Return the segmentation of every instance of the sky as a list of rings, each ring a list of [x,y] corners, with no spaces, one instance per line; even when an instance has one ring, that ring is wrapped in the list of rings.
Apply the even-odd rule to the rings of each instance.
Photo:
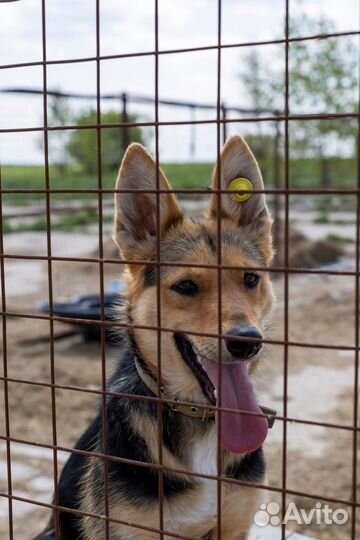
[[[46,0],[46,52],[48,60],[57,60],[90,57],[96,55],[96,0]],[[154,51],[154,0],[100,0],[100,55],[111,55]],[[217,0],[159,0],[159,51],[217,45]],[[216,104],[217,95],[217,51],[208,51],[159,55],[159,97]],[[0,2],[0,66],[42,60],[41,0],[20,0],[8,3]],[[222,0],[222,44],[229,44],[284,38],[284,12],[285,0]],[[101,93],[126,92],[154,97],[155,79],[153,55],[101,61]],[[290,0],[290,17],[305,13],[313,17],[325,16],[333,20],[337,31],[359,30],[359,1],[353,0]],[[74,92],[96,94],[96,62],[83,62],[47,66],[47,88]],[[42,97],[29,97],[0,94],[0,128],[24,128],[42,125]],[[247,97],[240,83],[239,76],[248,48],[228,48],[221,52],[221,100],[230,105],[243,107],[248,105]],[[18,164],[43,163],[38,134],[24,133],[0,134],[0,159],[2,164]],[[191,127],[160,127],[160,161],[183,161],[189,159]],[[43,80],[42,67],[0,68],[0,89],[8,87],[21,87],[42,88]],[[196,161],[210,160],[216,153],[216,129],[214,125],[196,126]],[[284,63],[284,45],[268,45],[257,48],[264,58],[278,66]],[[190,120],[190,110],[159,107],[160,121]],[[131,110],[150,122],[154,119],[154,107],[133,105]],[[198,112],[197,119],[208,119],[214,117],[214,113]],[[229,130],[240,133],[246,127],[235,123]],[[85,104],[74,99],[70,105],[77,111]],[[102,111],[118,105],[102,101]],[[154,142],[149,139],[150,149]]]

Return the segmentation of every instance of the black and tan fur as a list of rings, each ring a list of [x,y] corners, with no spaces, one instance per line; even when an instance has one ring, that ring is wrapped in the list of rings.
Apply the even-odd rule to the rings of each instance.
[[[214,361],[218,359],[218,338],[193,335],[186,332],[218,334],[218,273],[216,269],[196,268],[197,264],[216,264],[218,255],[218,218],[221,219],[221,263],[235,268],[222,270],[222,333],[236,326],[251,325],[261,330],[272,305],[272,293],[268,273],[263,270],[257,289],[247,290],[244,284],[244,267],[268,267],[272,256],[271,223],[263,194],[255,194],[245,203],[235,202],[229,194],[222,194],[219,206],[216,194],[211,194],[208,214],[200,220],[186,219],[173,193],[160,194],[160,256],[162,261],[188,263],[190,267],[163,266],[158,277],[156,265],[129,264],[126,319],[136,326],[126,339],[117,368],[108,385],[110,392],[154,396],[138,375],[134,362],[135,356],[155,377],[157,372],[158,342],[156,330],[137,329],[136,325],[154,327],[158,326],[157,283],[159,279],[161,304],[161,325],[187,336],[196,349]],[[158,540],[159,534],[150,530],[159,528],[159,475],[157,469],[146,468],[129,463],[108,460],[108,508],[110,518],[144,527],[140,528],[109,521],[110,540]],[[217,481],[165,471],[163,477],[163,525],[168,534],[163,538],[171,540],[171,532],[196,540],[215,540],[217,536]],[[107,451],[111,456],[155,464],[159,464],[158,411],[156,402],[112,397],[107,397]],[[174,412],[165,403],[162,418],[162,462],[168,468],[210,475],[217,475],[217,430],[214,420],[194,418]],[[155,193],[117,193],[116,198],[115,238],[124,259],[134,261],[155,261],[157,236],[156,210],[157,198]],[[99,458],[73,454],[64,468],[60,482],[60,505],[96,515],[106,515],[104,488],[104,462]],[[182,400],[205,404],[211,403],[211,395],[181,356],[173,331],[161,333],[161,365],[162,381],[168,392]],[[245,540],[259,504],[259,490],[224,482],[222,486],[221,540]],[[221,171],[214,170],[213,188],[221,178],[221,188],[225,190],[234,178],[245,177],[251,180],[255,190],[263,189],[261,174],[254,158],[244,140],[237,136],[228,140],[221,154]],[[155,161],[143,147],[133,143],[126,152],[117,181],[117,189],[156,189]],[[222,449],[222,471],[225,476],[255,483],[263,481],[265,470],[262,448],[246,455],[237,455]],[[62,511],[60,517],[62,540],[99,540],[105,538],[105,520],[93,517],[82,517]],[[104,453],[103,415],[102,410],[77,444],[78,449]],[[196,298],[178,295],[171,286],[180,280],[195,280],[200,291]],[[171,189],[161,170],[159,180],[161,190]],[[232,362],[229,352],[224,348],[221,361]],[[51,526],[39,538],[54,538]],[[258,358],[250,364],[250,372],[255,374]]]

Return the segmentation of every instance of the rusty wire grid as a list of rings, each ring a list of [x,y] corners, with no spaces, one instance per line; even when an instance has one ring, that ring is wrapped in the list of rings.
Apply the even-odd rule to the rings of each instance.
[[[110,523],[119,523],[148,532],[158,533],[161,540],[167,534],[174,538],[192,540],[179,534],[167,531],[164,522],[164,472],[172,472],[196,478],[212,479],[217,482],[217,540],[221,540],[221,487],[223,483],[238,484],[278,494],[281,498],[283,516],[289,495],[344,505],[351,508],[351,540],[359,538],[356,512],[360,505],[357,492],[358,474],[357,453],[360,427],[358,414],[360,319],[360,111],[323,114],[291,114],[289,108],[289,48],[291,43],[306,42],[351,36],[360,37],[360,30],[292,37],[289,31],[290,9],[289,0],[285,0],[284,38],[280,39],[222,44],[222,0],[217,1],[217,43],[206,46],[163,50],[159,49],[159,23],[158,0],[154,0],[155,14],[153,24],[155,49],[125,54],[101,55],[100,0],[96,0],[96,55],[62,60],[47,60],[46,0],[41,0],[42,18],[42,61],[0,65],[0,70],[39,66],[42,70],[43,125],[19,128],[1,128],[0,133],[14,133],[39,132],[43,136],[45,184],[44,189],[7,188],[3,186],[0,166],[0,264],[3,374],[0,378],[4,389],[5,433],[0,436],[6,447],[7,475],[7,492],[0,493],[0,497],[7,499],[9,539],[14,540],[13,502],[20,501],[54,510],[56,539],[60,539],[59,512],[64,511],[74,515],[93,516],[105,522],[105,539],[110,540]],[[104,252],[103,239],[103,195],[136,191],[104,188],[102,166],[102,132],[109,128],[152,127],[155,134],[156,190],[156,226],[160,230],[160,195],[165,191],[160,189],[159,164],[161,160],[159,144],[159,131],[162,126],[197,125],[212,125],[216,127],[216,161],[219,166],[225,125],[277,122],[284,128],[284,187],[252,192],[274,195],[282,200],[284,211],[283,262],[265,270],[272,274],[282,274],[284,281],[283,339],[263,338],[261,342],[283,347],[283,414],[277,415],[277,422],[282,423],[282,458],[281,487],[264,484],[254,484],[225,477],[221,471],[220,426],[218,430],[217,474],[211,475],[171,468],[163,464],[162,447],[162,408],[164,404],[176,404],[170,399],[111,392],[107,389],[106,330],[113,327],[146,329],[156,332],[158,357],[157,370],[159,396],[161,376],[161,341],[163,333],[173,333],[175,329],[162,324],[161,307],[160,272],[156,272],[157,288],[156,325],[148,326],[106,320],[104,304],[104,276],[106,265],[117,264],[121,268],[128,263],[142,265],[188,267],[186,263],[163,261],[160,256],[160,239],[157,235],[156,261],[120,260],[107,257]],[[305,195],[315,197],[325,195],[352,196],[356,198],[356,261],[354,270],[320,269],[289,266],[289,248],[290,198]],[[288,416],[288,376],[290,347],[348,351],[354,354],[354,382],[353,417],[346,422],[324,422],[302,418]],[[292,120],[310,121],[325,119],[354,119],[357,123],[357,179],[355,188],[291,188],[289,178],[289,125]],[[289,308],[290,300],[289,277],[293,274],[347,276],[355,281],[355,343],[328,344],[294,340],[289,336]],[[288,488],[287,480],[287,461],[288,425],[289,423],[316,426],[350,433],[352,437],[352,475],[351,498],[335,497]],[[256,115],[240,118],[224,115],[221,88],[221,62],[223,50],[270,45],[284,46],[284,111],[275,111],[260,117]],[[213,118],[204,120],[172,121],[159,121],[159,59],[161,55],[184,53],[190,56],[194,52],[212,50],[217,52],[217,80],[215,113]],[[155,59],[154,121],[121,122],[106,124],[101,121],[101,66],[102,60],[149,56]],[[113,456],[108,454],[107,411],[106,403],[109,396],[155,402],[158,408],[158,442],[159,464],[153,464]],[[96,62],[96,123],[82,125],[48,126],[48,89],[47,66],[82,62]],[[108,466],[111,461],[132,464],[157,471],[159,475],[159,526],[155,529],[143,525],[139,516],[139,523],[126,522],[110,517],[108,495]],[[52,218],[51,195],[83,193],[97,196],[99,256],[69,257],[53,255],[51,227]],[[92,389],[75,385],[57,383],[55,373],[54,322],[68,322],[100,327],[101,389]],[[98,167],[97,188],[81,189],[53,189],[50,180],[48,135],[51,131],[95,129],[97,134],[97,163]],[[99,270],[99,287],[101,302],[101,321],[70,318],[54,314],[54,289],[53,262],[97,263]],[[89,452],[64,446],[58,443],[56,390],[93,394],[101,399],[104,453]],[[105,506],[103,516],[60,507],[58,484],[59,472],[58,455],[60,451],[99,458],[103,461]],[[7,253],[4,246],[4,234],[3,197],[9,194],[43,194],[46,205],[46,255],[13,254]],[[42,382],[21,377],[10,376],[8,367],[7,330],[8,319],[15,316],[35,321],[47,321],[50,346],[50,382]],[[16,383],[49,389],[52,424],[52,443],[48,444],[12,436],[9,401],[10,383]],[[52,504],[13,494],[11,442],[51,450],[53,457],[53,470],[54,500]],[[5,260],[37,260],[47,262],[49,315],[8,309],[6,295]],[[217,272],[218,302],[218,330],[217,334],[188,331],[188,335],[198,335],[217,338],[219,361],[221,366],[223,333],[222,328],[222,270],[234,268],[222,263],[221,242],[217,244],[217,264],[204,264],[197,267],[212,269]],[[171,189],[174,194],[210,194],[208,189]],[[221,386],[220,382],[217,406],[206,406],[215,411],[228,411],[248,414],[221,407]],[[220,188],[220,176],[216,188],[211,191],[217,195],[217,205],[219,211],[221,194],[230,192]],[[218,211],[217,224],[217,237],[221,239],[221,222]],[[155,193],[150,190],[136,189],[137,193]],[[283,523],[281,539],[285,540],[286,531]],[[264,270],[264,268],[246,267],[246,270]]]

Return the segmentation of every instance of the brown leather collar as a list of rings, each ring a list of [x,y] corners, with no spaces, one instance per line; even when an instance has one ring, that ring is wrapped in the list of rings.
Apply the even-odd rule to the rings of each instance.
[[[169,405],[172,411],[180,413],[190,417],[199,418],[203,421],[215,418],[215,411],[209,408],[204,404],[189,403],[188,405],[177,403]],[[136,357],[135,359],[135,364],[138,374],[147,388],[155,395],[159,397],[157,381],[146,371]],[[277,412],[273,409],[264,406],[260,406],[261,410],[267,417],[269,428],[273,426]],[[161,397],[174,401],[179,401],[176,397],[169,395],[162,384],[160,387],[160,393]]]

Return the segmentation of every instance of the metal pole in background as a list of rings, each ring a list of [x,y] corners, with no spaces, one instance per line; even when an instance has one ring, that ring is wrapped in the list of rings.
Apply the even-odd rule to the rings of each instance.
[[[225,104],[224,101],[221,105],[222,120],[224,120],[223,125],[223,142],[224,144],[227,138],[227,125],[225,121],[227,117],[227,109]]]
[[[121,128],[122,134],[122,153],[124,154],[126,150],[130,143],[130,131],[128,126]],[[122,115],[121,122],[127,124],[129,121],[127,109],[127,104],[128,98],[126,93],[121,94],[122,110]]]
[[[191,123],[190,130],[190,158],[194,158],[196,153],[196,124],[194,123],[196,120],[196,106],[191,104],[190,109],[190,116],[192,124]]]
[[[274,218],[273,231],[273,239],[276,250],[275,261],[274,260],[276,266],[283,264],[283,254],[280,249],[281,241],[281,226],[280,215],[281,209],[280,200],[280,196],[278,192],[281,188],[280,169],[281,156],[280,153],[280,141],[281,137],[279,120],[276,120],[275,125],[274,150],[273,165],[273,184],[275,192],[273,199],[273,214]]]

